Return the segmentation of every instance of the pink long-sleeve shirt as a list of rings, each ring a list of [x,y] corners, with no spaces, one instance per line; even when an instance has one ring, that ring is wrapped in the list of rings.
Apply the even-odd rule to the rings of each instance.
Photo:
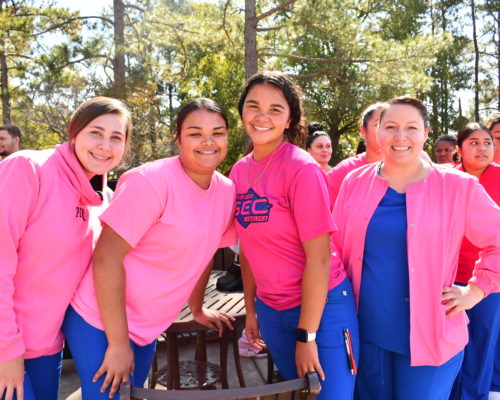
[[[479,249],[475,246],[466,238],[464,238],[460,251],[456,281],[462,283],[467,283],[470,278],[474,268],[475,262],[478,258]],[[486,191],[495,202],[496,204],[500,206],[500,165],[493,163],[491,163],[483,173],[479,179],[480,184],[484,187]],[[456,163],[452,165],[456,170],[464,171],[462,163]]]
[[[410,296],[410,349],[412,366],[441,365],[462,350],[468,341],[467,318],[464,311],[451,318],[446,317],[444,307],[441,303],[442,288],[451,286],[455,280],[460,246],[464,235],[477,246],[483,249],[476,264],[471,281],[478,285],[486,294],[500,290],[500,209],[487,194],[476,178],[452,169],[433,164],[431,172],[423,181],[406,186],[408,259]],[[377,170],[380,164],[376,163],[362,167],[350,173],[343,182],[334,209],[334,218],[339,229],[334,234],[334,240],[353,286],[356,301],[359,301],[364,246],[367,227],[374,212],[388,188],[388,181],[378,175]]]
[[[0,164],[0,362],[10,360],[24,354],[25,359],[54,354],[62,349],[63,339],[60,329],[67,308],[77,286],[90,262],[94,240],[101,227],[97,216],[102,200],[92,187],[77,159],[72,146],[66,143],[50,150],[17,152]]]

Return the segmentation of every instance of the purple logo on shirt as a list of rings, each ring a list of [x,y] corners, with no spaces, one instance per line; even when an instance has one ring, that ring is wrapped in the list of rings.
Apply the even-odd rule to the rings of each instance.
[[[258,196],[253,189],[250,188],[246,194],[236,194],[236,209],[235,216],[240,225],[246,228],[252,223],[261,222],[268,222],[270,210],[272,206],[269,202],[268,198]]]

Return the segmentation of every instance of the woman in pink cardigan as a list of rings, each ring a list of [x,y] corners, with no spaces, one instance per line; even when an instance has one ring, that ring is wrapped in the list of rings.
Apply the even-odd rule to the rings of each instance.
[[[471,308],[489,294],[500,290],[500,210],[476,179],[463,173],[422,160],[421,152],[429,131],[427,110],[421,101],[410,97],[401,97],[389,101],[381,114],[378,137],[384,158],[381,162],[359,168],[348,175],[342,184],[334,211],[334,218],[338,226],[334,239],[352,283],[357,304],[360,327],[360,349],[359,372],[356,385],[356,399],[447,399],[463,358],[463,349],[468,340],[466,310]],[[454,286],[459,252],[463,235],[482,250],[471,278],[465,287]]]

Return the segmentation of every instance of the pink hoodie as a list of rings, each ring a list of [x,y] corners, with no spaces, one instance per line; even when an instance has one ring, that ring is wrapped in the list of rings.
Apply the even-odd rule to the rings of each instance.
[[[7,361],[22,355],[27,359],[56,353],[62,349],[63,339],[60,329],[66,310],[75,290],[90,262],[94,242],[100,230],[98,215],[100,211],[98,207],[103,203],[99,195],[93,189],[75,155],[73,147],[67,142],[53,149],[38,151],[19,151],[0,163],[0,361]]]
[[[466,313],[462,312],[451,318],[446,317],[444,307],[441,303],[442,288],[453,284],[456,275],[460,246],[464,236],[481,249],[471,280],[487,294],[500,291],[500,209],[491,199],[476,178],[447,167],[432,164],[432,170],[423,181],[406,186],[407,215],[408,229],[407,233],[410,295],[410,349],[412,366],[441,365],[462,350],[468,341]],[[350,173],[343,181],[333,214],[339,230],[332,235],[352,284],[356,303],[359,299],[361,281],[364,246],[367,227],[376,208],[387,190],[388,181],[380,177],[377,172],[380,162],[360,168]]]

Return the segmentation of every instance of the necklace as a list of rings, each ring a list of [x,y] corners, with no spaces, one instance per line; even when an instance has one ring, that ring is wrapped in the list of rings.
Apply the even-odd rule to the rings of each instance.
[[[264,167],[258,176],[251,182],[250,179],[250,166],[252,165],[249,165],[247,176],[247,181],[249,188],[251,188],[260,180],[267,168],[271,162],[273,158],[276,151],[276,148],[271,154],[270,158],[269,159]]]

